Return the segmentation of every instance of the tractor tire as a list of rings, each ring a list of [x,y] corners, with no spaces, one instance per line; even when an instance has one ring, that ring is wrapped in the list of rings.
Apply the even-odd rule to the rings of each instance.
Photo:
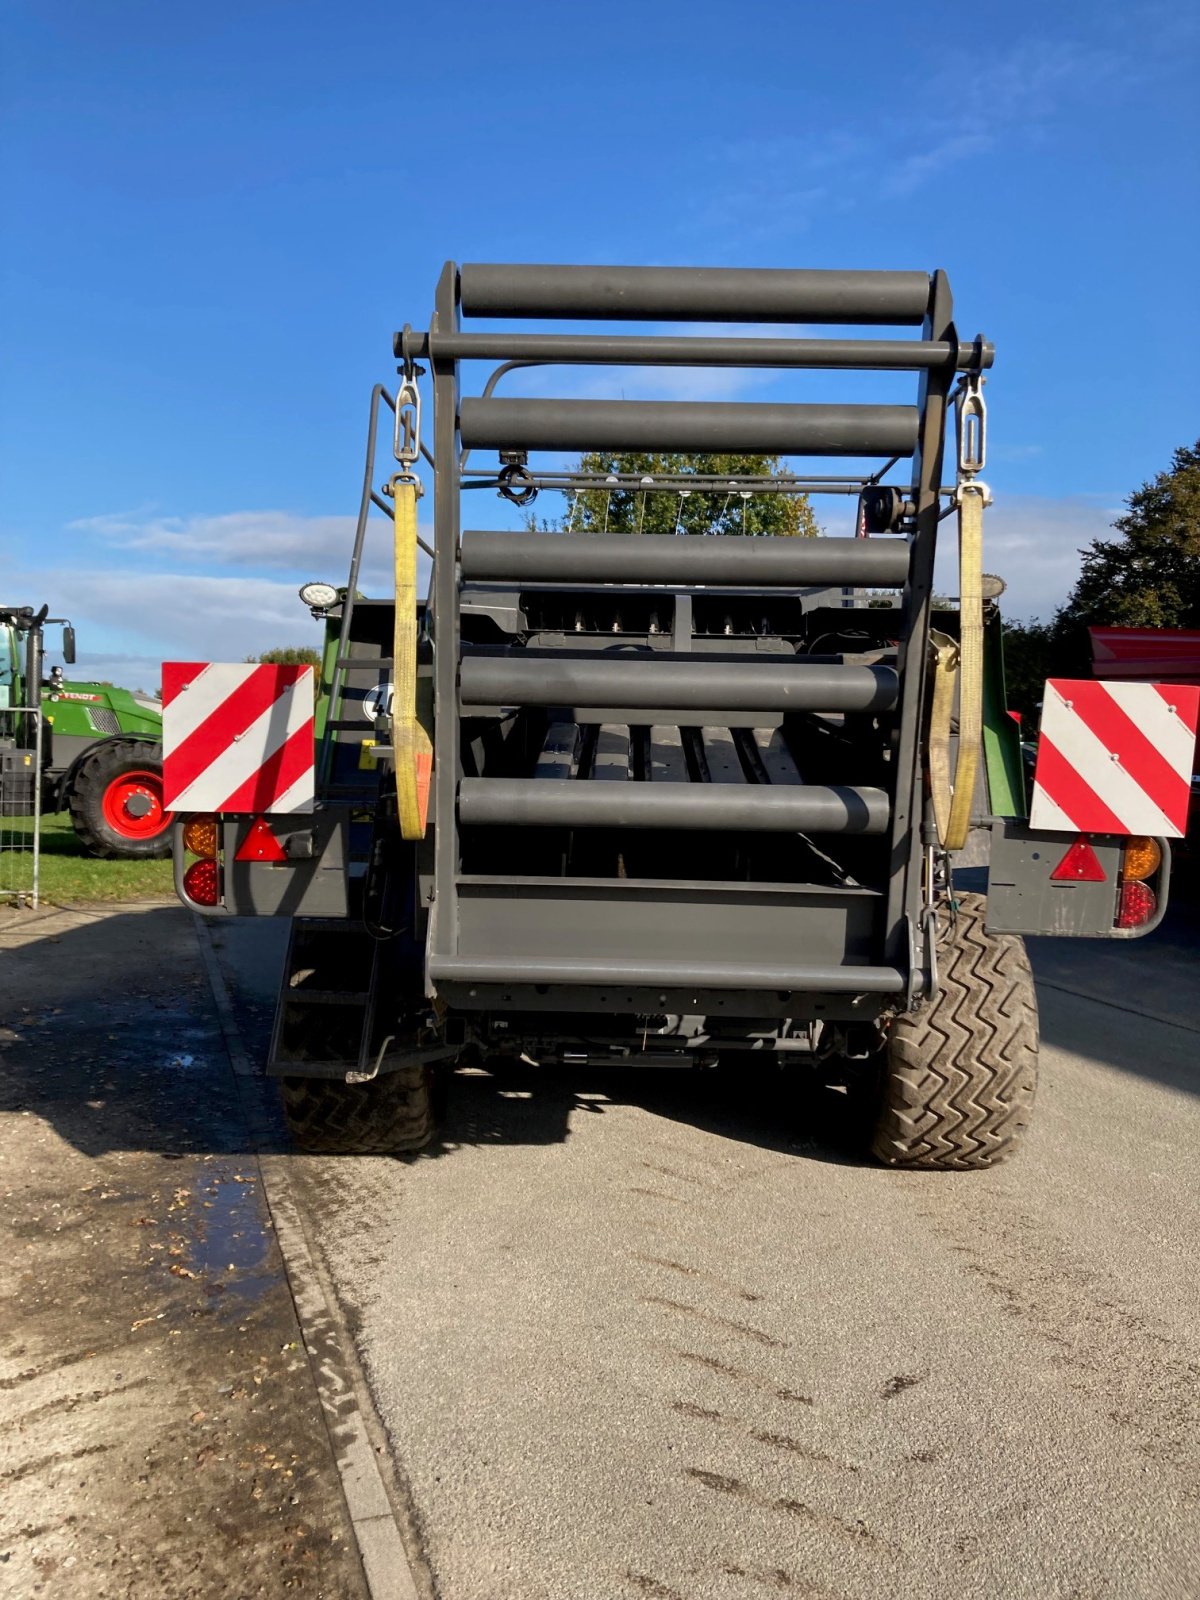
[[[964,1170],[990,1167],[1012,1156],[1030,1119],[1036,1084],[1038,1045],[1038,1014],[1032,975],[1023,941],[1015,935],[990,935],[985,929],[985,896],[960,894],[955,925],[941,946],[938,998],[914,1014],[901,1015],[891,1024],[882,1056],[882,1091],[871,1145],[874,1156],[885,1164],[912,1168]]]
[[[390,1154],[419,1151],[430,1143],[436,1131],[430,1069],[420,1064],[384,1073],[365,1083],[288,1075],[279,1079],[282,1102],[291,1139],[301,1151],[322,1154]]]
[[[162,744],[114,738],[102,743],[86,760],[75,776],[69,799],[69,811],[76,834],[88,854],[102,858],[123,857],[141,859],[161,858],[171,854],[171,814],[162,807]]]

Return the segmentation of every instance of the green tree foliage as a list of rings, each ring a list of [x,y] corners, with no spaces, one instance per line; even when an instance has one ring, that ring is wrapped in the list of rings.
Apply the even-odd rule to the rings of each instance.
[[[266,651],[256,656],[251,654],[244,659],[248,663],[288,665],[308,665],[314,667],[314,695],[318,692],[321,679],[322,657],[320,650],[313,646],[302,645],[290,647],[277,647]]]
[[[638,489],[610,491],[588,489],[571,498],[569,509],[559,518],[539,523],[532,517],[529,524],[547,529],[613,533],[767,535],[812,537],[821,532],[807,495],[751,494],[744,500],[736,490],[720,492],[650,492]],[[582,457],[575,470],[588,474],[634,474],[641,478],[695,474],[734,478],[771,477],[780,473],[780,457],[724,454],[685,454],[589,453]]]
[[[1133,627],[1200,628],[1200,439],[1195,446],[1176,449],[1171,467],[1128,497],[1128,511],[1113,524],[1122,537],[1112,540],[1097,540],[1084,552],[1082,573],[1059,617],[1064,622]]]
[[[1047,676],[1082,677],[1091,676],[1090,625],[1200,629],[1200,439],[1195,446],[1175,449],[1170,467],[1128,497],[1127,510],[1113,525],[1117,538],[1095,540],[1081,554],[1083,568],[1071,594],[1050,623],[1005,624],[1006,680],[1009,704],[1031,717]]]
[[[1036,621],[1025,624],[1005,621],[1004,627],[1005,687],[1008,707],[1021,713],[1024,725],[1028,729],[1036,730],[1038,722],[1038,708],[1042,702],[1046,677],[1058,675],[1057,653],[1053,625]]]
[[[314,646],[301,645],[290,647],[277,647],[266,651],[258,655],[250,655],[243,659],[248,663],[288,665],[311,665],[319,672],[321,665],[321,652]]]

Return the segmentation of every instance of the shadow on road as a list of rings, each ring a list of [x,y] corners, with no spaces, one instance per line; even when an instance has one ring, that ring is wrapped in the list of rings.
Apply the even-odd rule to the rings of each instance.
[[[17,911],[0,916],[0,1110],[42,1118],[75,1147],[91,1157],[119,1150],[155,1152],[164,1158],[290,1149],[272,1085],[259,1079],[239,1084],[232,1075],[190,914],[170,905],[34,920]],[[464,1145],[555,1143],[566,1139],[572,1116],[602,1115],[609,1104],[627,1103],[730,1139],[840,1164],[863,1163],[868,1110],[863,1089],[802,1067],[790,1072],[759,1058],[733,1058],[713,1071],[541,1069],[516,1065],[446,1074],[442,1135],[424,1159],[450,1154]],[[1041,993],[1044,1043],[1183,1091],[1200,1094],[1200,1066],[1190,1036],[1200,1032],[1200,986],[1196,981],[1200,906],[1182,898],[1173,903],[1164,927],[1144,941],[1029,941]],[[230,921],[216,935],[250,1059],[261,1063],[269,1035],[280,943],[274,924]],[[247,1100],[256,1106],[253,1136],[247,1124]]]
[[[155,1152],[167,1161],[194,1155],[236,1155],[264,1146],[248,1132],[246,1109],[231,1071],[189,913],[177,905],[71,913],[69,926],[61,916],[11,912],[0,919],[0,1111],[42,1118],[79,1151],[94,1158],[118,1151]],[[281,1123],[264,1129],[267,1145],[285,1148]]]
[[[736,1141],[840,1164],[865,1165],[867,1111],[862,1093],[822,1072],[787,1072],[769,1063],[731,1061],[711,1070],[541,1068],[512,1063],[448,1074],[441,1137],[426,1156],[447,1154],[464,1145],[553,1143],[566,1139],[573,1116],[603,1115],[612,1104],[628,1105]]]

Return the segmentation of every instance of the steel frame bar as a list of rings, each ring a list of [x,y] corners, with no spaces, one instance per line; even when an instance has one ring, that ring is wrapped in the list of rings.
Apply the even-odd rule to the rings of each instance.
[[[902,970],[888,966],[768,966],[740,967],[730,962],[709,963],[658,961],[650,972],[644,964],[601,959],[458,956],[436,956],[430,960],[431,979],[509,986],[523,984],[620,986],[654,990],[658,988],[762,990],[854,994],[902,992],[906,983]]]
[[[891,865],[886,914],[885,958],[906,967],[912,942],[917,942],[918,962],[909,974],[910,994],[916,992],[930,964],[930,952],[922,950],[923,788],[921,764],[927,651],[949,394],[953,374],[928,370],[921,378],[918,402],[920,422],[912,491],[916,510],[909,579],[903,598],[904,633],[899,646],[900,701],[891,838]],[[954,339],[953,299],[945,272],[936,272],[923,336],[932,339]]]
[[[457,953],[458,913],[456,886],[459,846],[456,806],[461,767],[458,691],[460,486],[459,481],[458,374],[456,361],[438,356],[431,361],[434,397],[434,500],[435,534],[431,583],[432,611],[430,626],[435,641],[434,664],[435,753],[430,813],[434,829],[434,893],[427,943],[427,967],[430,972],[434,961]],[[459,325],[457,270],[453,262],[445,263],[436,292],[433,331],[455,332]]]
[[[464,332],[451,336],[407,329],[394,335],[395,354],[402,359],[431,359],[435,353],[442,359],[574,365],[614,365],[916,371],[929,368],[976,372],[992,366],[995,348],[987,341],[854,340],[634,335],[541,334],[526,332]]]

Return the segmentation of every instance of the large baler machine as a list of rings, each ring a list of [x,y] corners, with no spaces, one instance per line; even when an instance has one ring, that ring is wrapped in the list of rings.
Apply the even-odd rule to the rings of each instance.
[[[1035,932],[1106,936],[1147,931],[1163,913],[1171,794],[1140,781],[1136,760],[1059,741],[1036,781],[1050,825],[1029,826],[1017,725],[1006,715],[996,583],[981,572],[987,340],[959,338],[945,273],[447,264],[429,330],[397,334],[398,393],[376,388],[358,532],[346,586],[302,590],[329,627],[315,721],[315,782],[307,799],[280,751],[312,711],[310,680],[263,687],[238,722],[237,797],[196,783],[198,710],[173,736],[171,679],[166,680],[168,786],[174,750],[191,751],[185,810],[209,809],[177,842],[178,887],[198,908],[297,918],[273,1054],[275,1071],[372,1074],[400,1035],[395,994],[422,1012],[424,1047],[510,1030],[528,1041],[578,1035],[583,1056],[620,1037],[672,1048],[797,1047],[824,1025],[840,1039],[932,1001],[957,904],[950,864],[973,826],[991,828],[988,937]],[[471,529],[466,514],[483,490],[527,508],[540,491],[642,496],[805,494],[855,513],[856,537],[640,536],[513,512],[518,530]],[[720,368],[743,391],[745,371],[784,373],[835,401],[694,401],[553,397],[563,368]],[[563,464],[585,452],[779,456],[784,469],[768,477],[584,473]],[[376,509],[395,526],[396,599],[359,595],[365,531]],[[959,535],[957,603],[933,608],[934,554],[942,525]],[[362,1005],[339,1048],[312,1044],[316,1007],[352,1003]],[[909,403],[847,401],[881,372],[889,394],[910,374]],[[577,375],[559,388],[620,395],[627,378]],[[376,480],[375,439],[385,419],[397,469]],[[1158,699],[1159,718],[1195,728],[1195,706]],[[418,545],[433,561],[427,604],[417,598]],[[629,332],[639,324],[696,326],[694,333]],[[258,740],[262,782],[242,782]],[[197,664],[172,670],[201,690]],[[812,338],[819,323],[847,332]]]

